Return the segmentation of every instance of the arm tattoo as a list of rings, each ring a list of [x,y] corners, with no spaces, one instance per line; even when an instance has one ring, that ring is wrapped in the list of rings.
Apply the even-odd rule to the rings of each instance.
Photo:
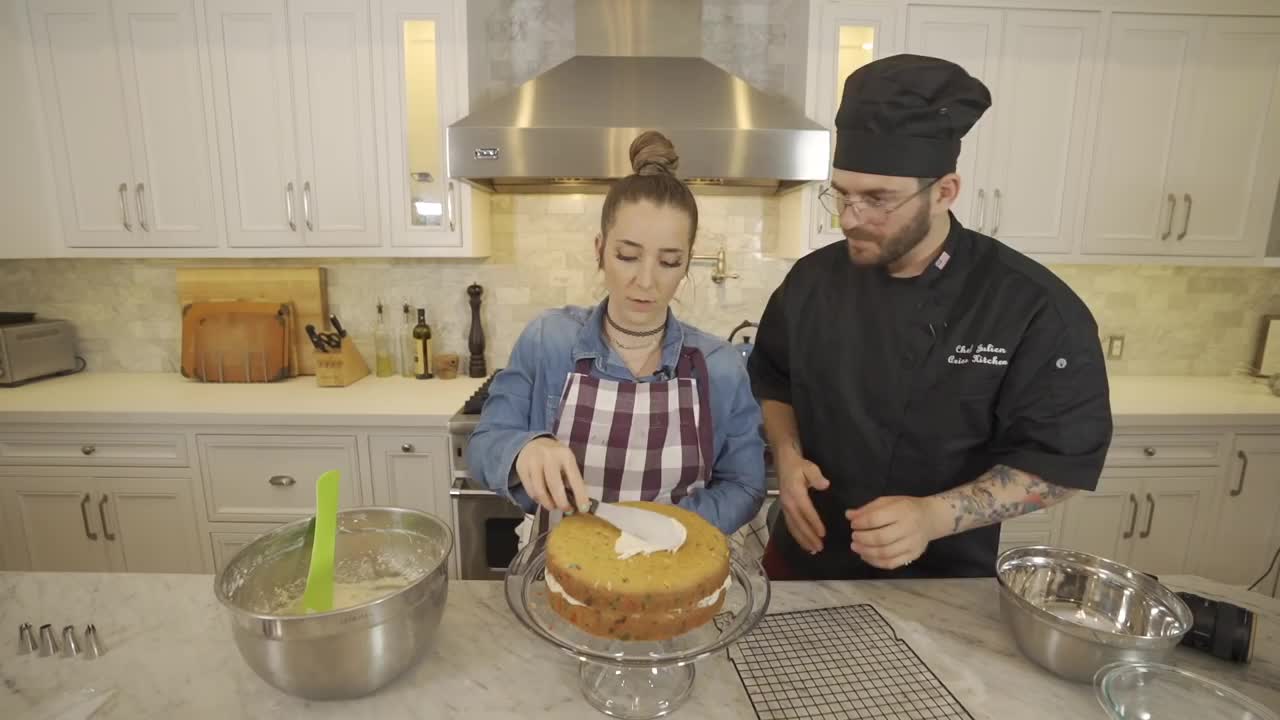
[[[1003,465],[996,465],[974,481],[940,494],[936,497],[947,503],[954,513],[954,525],[951,532],[956,533],[1000,522],[1053,505],[1074,494],[1075,490],[1055,485],[1037,476]]]

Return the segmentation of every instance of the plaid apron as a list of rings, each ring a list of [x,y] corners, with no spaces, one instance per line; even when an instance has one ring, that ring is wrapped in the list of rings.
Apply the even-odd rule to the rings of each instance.
[[[602,379],[590,376],[591,358],[580,359],[566,381],[553,431],[557,439],[574,453],[589,495],[605,502],[636,500],[676,503],[707,484],[713,465],[713,438],[708,373],[703,355],[695,348],[684,348],[679,357],[675,379],[643,383]],[[560,519],[561,513],[539,510],[537,534],[546,531]]]

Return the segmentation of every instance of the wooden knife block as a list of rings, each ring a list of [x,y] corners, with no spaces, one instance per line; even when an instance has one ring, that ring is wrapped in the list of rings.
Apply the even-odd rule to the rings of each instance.
[[[369,369],[366,362],[350,338],[344,338],[340,348],[330,352],[311,351],[315,364],[317,385],[321,387],[345,387],[368,375]]]

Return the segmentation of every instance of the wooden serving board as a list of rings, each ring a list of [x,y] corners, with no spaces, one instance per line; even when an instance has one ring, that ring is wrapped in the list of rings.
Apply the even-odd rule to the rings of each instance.
[[[293,305],[290,355],[299,374],[315,375],[315,362],[310,343],[304,327],[309,323],[320,329],[326,328],[328,315],[326,271],[321,267],[298,267],[252,268],[248,267],[202,268],[177,268],[177,283],[180,307],[196,302],[235,301],[289,303]]]

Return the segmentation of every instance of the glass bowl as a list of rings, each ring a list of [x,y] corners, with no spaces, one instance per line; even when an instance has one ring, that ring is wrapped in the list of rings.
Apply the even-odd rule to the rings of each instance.
[[[1095,679],[1096,696],[1112,720],[1280,720],[1274,712],[1236,691],[1212,680],[1172,666],[1154,663],[1115,663],[1100,669]]]

